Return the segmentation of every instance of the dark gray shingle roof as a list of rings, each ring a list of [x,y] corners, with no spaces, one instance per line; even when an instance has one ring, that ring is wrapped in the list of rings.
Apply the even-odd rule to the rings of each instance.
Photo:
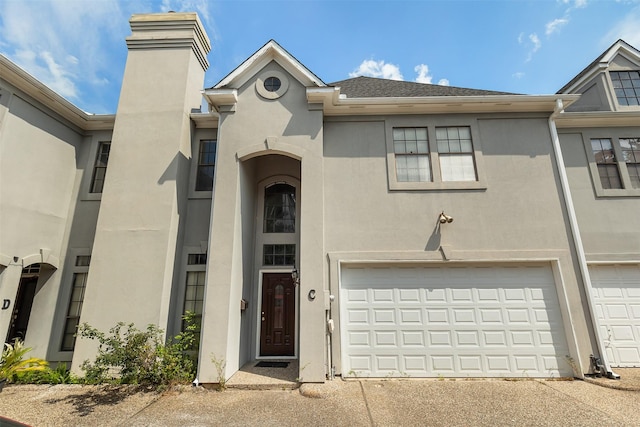
[[[360,76],[353,78],[331,83],[327,86],[341,87],[341,94],[345,94],[349,98],[401,97],[453,96],[471,96],[494,95],[515,95],[512,93],[473,89],[418,83],[414,82],[390,80]]]

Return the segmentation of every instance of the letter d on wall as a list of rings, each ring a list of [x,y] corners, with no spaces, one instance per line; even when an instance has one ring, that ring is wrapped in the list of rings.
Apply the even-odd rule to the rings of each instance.
[[[1,309],[4,310],[8,309],[10,305],[10,300],[8,299],[4,299],[2,305]]]

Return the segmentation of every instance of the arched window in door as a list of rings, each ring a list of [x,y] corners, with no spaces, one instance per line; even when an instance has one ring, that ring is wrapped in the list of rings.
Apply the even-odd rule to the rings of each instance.
[[[264,216],[263,233],[295,233],[296,194],[295,187],[288,184],[278,183],[265,188],[264,201]]]

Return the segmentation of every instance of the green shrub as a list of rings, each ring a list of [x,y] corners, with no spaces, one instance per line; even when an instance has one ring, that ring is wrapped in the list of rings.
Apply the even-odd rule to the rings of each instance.
[[[13,345],[5,342],[5,347],[0,358],[0,380],[6,380],[11,382],[17,374],[31,372],[42,371],[47,368],[47,363],[45,360],[38,358],[31,358],[25,359],[24,357],[32,348],[25,347],[22,341],[16,339]]]
[[[17,373],[14,377],[14,382],[25,384],[75,384],[79,382],[78,378],[67,369],[67,365],[64,363],[59,363],[55,370],[48,367],[40,371],[30,371]]]
[[[154,325],[148,325],[145,331],[138,330],[134,325],[120,322],[106,333],[100,331],[85,323],[78,328],[78,337],[86,339],[97,340],[99,344],[98,353],[94,361],[84,361],[81,368],[85,374],[83,381],[90,384],[107,383],[164,386],[174,383],[188,383],[195,377],[196,365],[194,361],[193,352],[197,347],[199,337],[196,337],[197,326],[187,324],[186,330],[165,344],[163,337],[163,331]]]

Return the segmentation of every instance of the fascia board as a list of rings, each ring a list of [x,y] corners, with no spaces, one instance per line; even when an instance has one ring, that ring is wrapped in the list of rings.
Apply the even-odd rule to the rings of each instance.
[[[265,45],[217,84],[214,87],[214,89],[223,88],[229,86],[238,88],[245,84],[248,80],[271,61],[275,61],[284,69],[297,79],[305,86],[316,86],[323,87],[327,85],[305,67],[296,59],[287,52],[274,41],[272,40]]]
[[[636,111],[597,112],[565,112],[558,115],[555,120],[556,124],[558,128],[582,128],[605,127],[638,127],[640,123],[640,110]]]
[[[0,55],[0,74],[3,79],[47,108],[53,111],[79,128],[83,130],[100,130],[112,128],[115,121],[115,115],[97,115],[89,114],[80,109],[45,85],[8,59],[4,55]]]
[[[499,95],[475,96],[406,97],[374,98],[340,98],[338,89],[332,90],[307,90],[307,97],[310,102],[323,102],[326,114],[353,113],[358,109],[362,114],[369,113],[388,113],[397,114],[401,112],[409,114],[413,113],[438,112],[553,112],[557,99],[562,99],[563,105],[567,107],[579,99],[580,95]]]

